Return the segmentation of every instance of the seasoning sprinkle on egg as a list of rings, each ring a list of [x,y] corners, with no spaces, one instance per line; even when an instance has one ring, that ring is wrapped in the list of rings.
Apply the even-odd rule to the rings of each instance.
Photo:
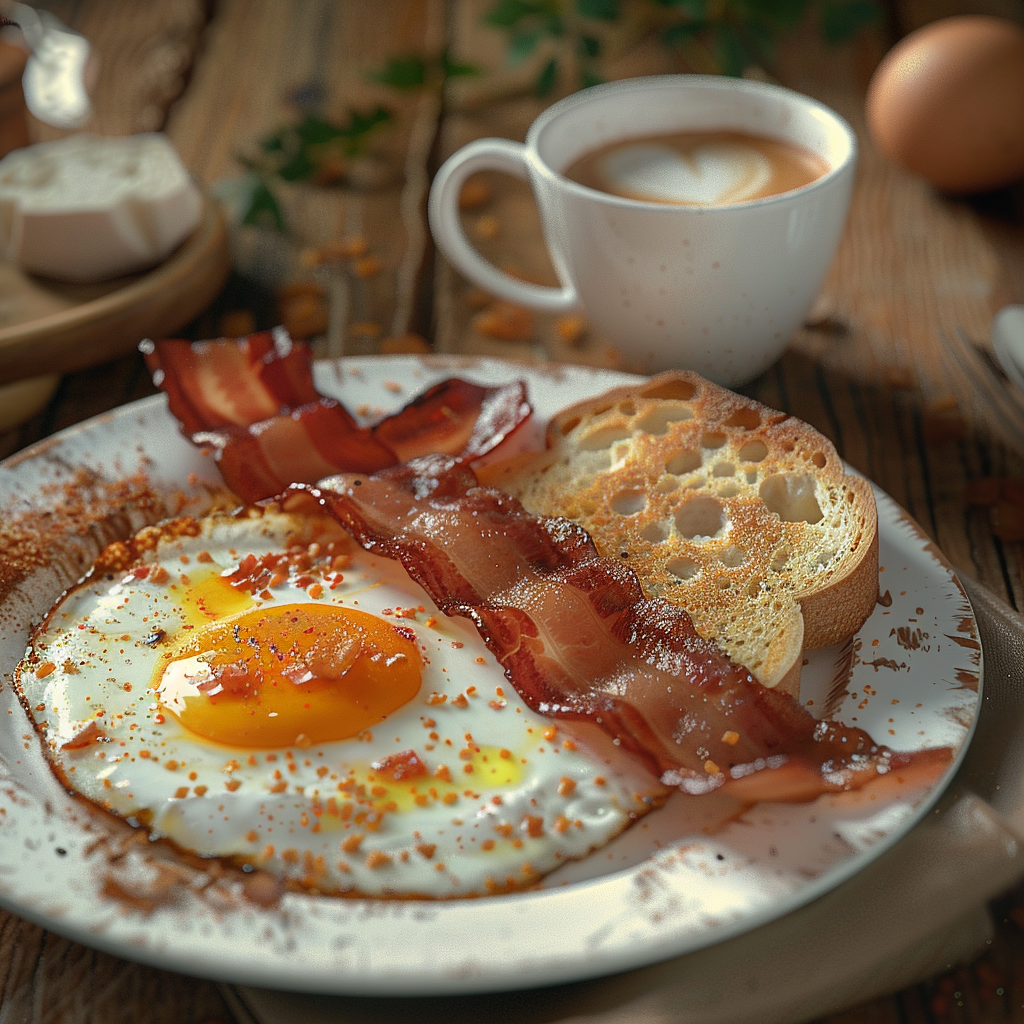
[[[269,508],[196,520],[174,520],[106,552],[83,583],[66,594],[37,631],[16,681],[58,777],[91,801],[185,850],[269,873],[282,883],[318,894],[442,898],[485,895],[530,885],[561,864],[593,852],[665,799],[668,790],[632,762],[592,743],[555,744],[560,731],[523,704],[469,622],[442,615],[396,562],[366,553],[327,517],[290,515]]]

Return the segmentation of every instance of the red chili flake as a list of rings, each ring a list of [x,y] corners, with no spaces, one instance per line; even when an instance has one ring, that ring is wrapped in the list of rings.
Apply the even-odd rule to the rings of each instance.
[[[98,742],[106,742],[108,738],[96,720],[89,722],[70,739],[60,746],[62,750],[82,749]]]
[[[47,661],[40,664],[36,669],[35,674],[37,678],[42,679],[53,673],[56,669],[56,665],[51,661]]]
[[[526,815],[523,820],[522,825],[523,830],[532,838],[538,838],[544,835],[543,819],[540,816]]]
[[[365,865],[371,869],[378,869],[392,864],[392,857],[383,851],[377,850],[367,855],[365,861]]]
[[[427,767],[414,750],[408,749],[385,757],[372,763],[373,771],[380,775],[395,782],[424,777],[428,774]]]

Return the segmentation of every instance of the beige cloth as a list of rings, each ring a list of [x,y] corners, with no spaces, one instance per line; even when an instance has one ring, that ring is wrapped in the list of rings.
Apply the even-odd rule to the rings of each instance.
[[[968,960],[980,951],[993,932],[985,905],[1024,875],[1024,620],[982,587],[965,580],[981,632],[984,657],[984,696],[975,736],[965,761],[936,810],[897,845],[849,881],[810,904],[770,924],[707,949],[655,965],[606,978],[536,990],[453,997],[403,998],[327,997],[289,994],[250,988],[224,989],[242,1024],[589,1024],[796,1024],[897,990]]]

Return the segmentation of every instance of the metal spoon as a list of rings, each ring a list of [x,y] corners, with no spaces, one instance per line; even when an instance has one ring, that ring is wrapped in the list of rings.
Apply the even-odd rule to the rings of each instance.
[[[994,352],[1001,367],[1009,380],[1024,394],[1024,306],[1016,305],[1004,307],[994,317],[991,332],[991,340]]]
[[[22,83],[27,107],[32,114],[42,122],[64,129],[80,128],[87,121],[91,108],[86,82],[89,71],[91,48],[84,36],[70,30],[49,12],[36,10],[24,3],[0,3],[0,13],[19,27],[30,52]]]

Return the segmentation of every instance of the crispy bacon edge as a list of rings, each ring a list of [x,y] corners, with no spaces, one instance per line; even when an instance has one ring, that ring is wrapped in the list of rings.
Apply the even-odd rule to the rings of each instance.
[[[523,381],[491,388],[453,377],[432,386],[395,413],[370,426],[361,426],[342,403],[318,394],[312,376],[312,350],[305,343],[293,341],[283,327],[242,337],[193,342],[180,339],[146,340],[139,346],[155,384],[166,393],[170,410],[193,443],[214,453],[223,480],[243,501],[254,502],[277,495],[292,483],[310,483],[339,472],[371,472],[429,453],[457,454],[466,459],[478,458],[499,446],[532,414]]]
[[[596,722],[665,783],[695,795],[726,788],[743,802],[809,800],[825,793],[855,789],[898,770],[936,778],[952,759],[948,747],[901,754],[877,743],[863,730],[815,718],[790,694],[763,687],[748,671],[734,664],[713,642],[700,638],[683,608],[645,596],[634,572],[627,565],[600,555],[586,531],[568,520],[533,516],[503,492],[478,486],[472,472],[458,459],[433,455],[366,476],[349,474],[290,489],[286,502],[313,499],[334,516],[368,550],[398,560],[446,614],[469,617],[527,705],[542,715]]]

